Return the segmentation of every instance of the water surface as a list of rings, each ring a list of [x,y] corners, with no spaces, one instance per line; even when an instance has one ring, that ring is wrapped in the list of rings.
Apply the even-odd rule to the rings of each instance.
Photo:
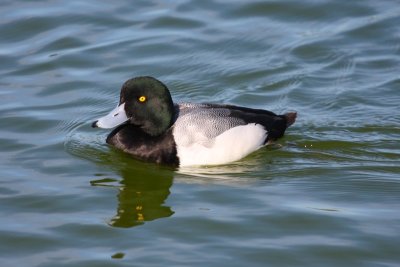
[[[121,0],[105,3],[94,1],[6,1],[0,4],[0,200],[0,257],[3,266],[304,266],[398,266],[400,259],[400,118],[399,114],[400,60],[400,7],[397,1],[157,1],[132,1]],[[174,170],[168,167],[141,162],[107,146],[104,141],[108,131],[90,128],[90,122],[116,106],[121,84],[130,77],[150,74],[166,83],[176,101],[226,103],[270,110],[280,114],[295,109],[299,115],[298,120],[276,146],[259,150],[241,161],[223,166]]]

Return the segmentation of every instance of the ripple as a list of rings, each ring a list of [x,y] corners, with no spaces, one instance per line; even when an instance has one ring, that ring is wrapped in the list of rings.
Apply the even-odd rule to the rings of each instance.
[[[90,158],[96,154],[105,149],[100,149],[104,146],[105,140],[105,136],[104,132],[96,131],[89,131],[89,124],[82,124],[71,129],[66,138],[64,145],[67,151],[72,154],[80,156],[85,156],[85,158]],[[87,129],[84,132],[79,130],[83,128]]]
[[[204,23],[201,22],[197,20],[187,18],[179,17],[167,16],[163,16],[151,21],[151,22],[146,25],[147,28],[159,28],[178,29],[182,28],[186,29],[195,28],[199,28],[204,26]]]
[[[399,77],[398,6],[392,1],[304,1],[300,3],[293,1],[196,1],[192,0],[131,2],[124,0],[102,3],[95,1],[6,1],[1,1],[0,49],[1,71],[0,94],[0,158],[2,162],[0,188],[0,209],[6,216],[0,216],[0,257],[4,266],[23,266],[28,262],[33,266],[102,266],[138,262],[142,265],[203,266],[231,265],[318,266],[322,262],[327,266],[394,265],[398,264],[398,208],[400,187],[399,174]],[[116,105],[121,84],[127,79],[139,75],[153,75],[168,84],[175,101],[227,103],[282,112],[298,110],[298,120],[275,145],[264,148],[235,163],[221,166],[175,169],[139,161],[105,144],[108,131],[90,128],[90,122]]]

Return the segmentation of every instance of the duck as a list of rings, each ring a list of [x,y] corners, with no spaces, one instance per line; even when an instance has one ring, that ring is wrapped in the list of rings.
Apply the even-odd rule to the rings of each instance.
[[[169,90],[165,84],[153,77],[147,76],[141,76],[127,80],[122,86],[118,105],[110,112],[92,123],[92,128],[100,128],[113,129],[106,138],[106,143],[133,156],[138,159],[149,162],[180,167],[193,166],[221,165],[237,161],[283,136],[287,128],[296,121],[297,112],[289,112],[282,115],[278,115],[270,111],[226,104],[183,102],[185,103],[174,103]]]

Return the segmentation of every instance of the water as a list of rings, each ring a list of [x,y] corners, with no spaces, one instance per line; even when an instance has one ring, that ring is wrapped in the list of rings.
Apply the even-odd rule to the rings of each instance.
[[[94,1],[5,1],[0,3],[0,158],[0,257],[3,266],[337,266],[399,266],[400,262],[400,116],[399,112],[400,94],[400,6],[397,1],[188,1],[113,1],[109,3]],[[141,162],[107,146],[103,141],[108,131],[90,128],[90,122],[115,106],[121,85],[126,79],[141,75],[152,75],[166,83],[176,101],[227,103],[271,110],[278,113],[297,110],[300,118],[278,145],[261,150],[238,162],[228,165],[209,168],[175,169]]]

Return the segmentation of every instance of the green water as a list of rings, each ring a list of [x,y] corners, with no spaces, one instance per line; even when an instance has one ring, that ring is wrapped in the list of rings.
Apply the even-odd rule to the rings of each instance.
[[[1,266],[270,266],[399,266],[400,260],[400,6],[398,1],[189,1],[52,1],[3,0],[0,4],[0,259]],[[299,113],[298,121],[275,146],[263,149],[234,164],[208,168],[174,169],[141,162],[107,146],[104,141],[108,131],[92,129],[89,122],[107,112],[116,105],[121,84],[127,79],[138,75],[153,75],[168,85],[175,101],[227,103],[271,110],[278,113],[295,110]]]

